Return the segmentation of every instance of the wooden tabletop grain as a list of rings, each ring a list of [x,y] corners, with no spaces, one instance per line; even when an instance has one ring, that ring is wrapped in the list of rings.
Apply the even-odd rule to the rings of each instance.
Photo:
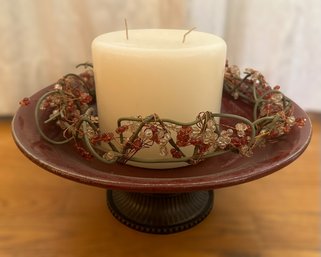
[[[10,120],[0,121],[0,257],[36,257],[77,256],[81,257],[98,256],[126,256],[137,257],[141,256],[158,257],[168,256],[227,257],[309,257],[320,256],[321,245],[320,234],[320,127],[320,115],[311,115],[314,130],[311,144],[300,158],[285,168],[267,177],[248,183],[232,187],[216,190],[214,209],[202,223],[187,231],[169,235],[154,235],[141,233],[130,229],[118,222],[107,209],[105,202],[105,190],[70,181],[46,172],[29,161],[16,147],[11,136]]]

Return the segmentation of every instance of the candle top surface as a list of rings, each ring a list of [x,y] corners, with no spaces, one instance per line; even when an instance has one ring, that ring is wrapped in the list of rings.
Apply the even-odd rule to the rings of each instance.
[[[139,29],[137,30],[128,30],[128,40],[126,37],[126,30],[112,32],[100,35],[93,40],[93,45],[98,45],[119,48],[129,48],[145,50],[151,49],[168,50],[188,49],[202,47],[218,47],[224,45],[225,47],[225,41],[221,38],[212,34],[196,31],[195,30],[191,31],[187,34],[188,30],[160,29]],[[186,33],[185,40],[183,43],[183,38]]]

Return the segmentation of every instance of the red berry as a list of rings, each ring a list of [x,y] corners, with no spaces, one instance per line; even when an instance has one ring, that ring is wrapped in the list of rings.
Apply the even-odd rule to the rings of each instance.
[[[123,133],[128,129],[128,125],[124,125],[119,127],[115,130],[116,133],[119,134]]]
[[[182,152],[179,151],[174,148],[173,147],[170,151],[170,153],[171,153],[173,158],[178,158],[176,159],[183,157],[183,156]]]
[[[27,97],[24,98],[18,103],[22,106],[26,106],[30,104],[31,102],[29,98]]]

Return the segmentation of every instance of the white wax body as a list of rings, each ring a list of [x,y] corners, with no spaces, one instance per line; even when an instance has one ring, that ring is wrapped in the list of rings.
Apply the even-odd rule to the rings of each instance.
[[[117,126],[117,120],[122,117],[135,117],[140,116],[145,117],[156,112],[162,118],[168,118],[183,122],[193,121],[199,113],[205,111],[220,112],[224,72],[226,57],[226,45],[223,39],[211,34],[193,31],[187,35],[184,44],[182,40],[186,30],[145,29],[147,30],[128,30],[129,39],[126,39],[126,31],[112,32],[98,36],[92,43],[92,52],[96,89],[97,104],[100,127],[102,131],[114,131]],[[154,149],[143,150],[138,153],[140,158],[161,158],[156,146]],[[157,168],[166,168],[177,167],[177,164],[163,165],[156,164],[150,165],[139,164],[138,166]]]

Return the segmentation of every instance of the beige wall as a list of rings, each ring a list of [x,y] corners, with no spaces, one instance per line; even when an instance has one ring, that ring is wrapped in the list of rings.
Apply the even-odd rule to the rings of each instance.
[[[99,34],[124,28],[124,18],[127,18],[129,29],[138,28],[173,28],[188,29],[195,26],[201,31],[211,32],[223,37],[227,41],[229,62],[244,67],[251,67],[259,69],[273,85],[280,84],[284,92],[307,110],[321,110],[321,92],[319,88],[321,84],[321,2],[317,0],[259,0],[141,0],[0,0],[0,93],[0,115],[13,114],[17,108],[19,100],[52,83],[68,72],[76,72],[74,66],[81,62],[91,61],[90,42]]]

